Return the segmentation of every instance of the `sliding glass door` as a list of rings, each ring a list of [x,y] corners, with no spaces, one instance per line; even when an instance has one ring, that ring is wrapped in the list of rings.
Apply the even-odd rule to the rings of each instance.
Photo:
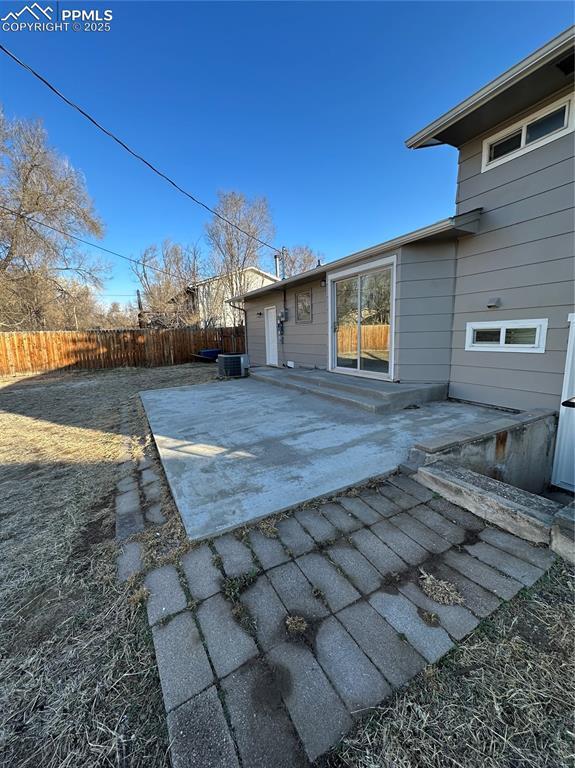
[[[391,356],[391,313],[393,269],[391,265],[378,270],[361,273],[334,281],[332,290],[333,344],[332,368],[336,370],[361,373],[389,378],[391,374],[390,360]]]

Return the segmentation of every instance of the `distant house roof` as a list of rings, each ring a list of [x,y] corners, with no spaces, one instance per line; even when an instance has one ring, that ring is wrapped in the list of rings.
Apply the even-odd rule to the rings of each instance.
[[[466,234],[471,234],[477,231],[482,208],[477,208],[467,213],[447,218],[427,226],[344,257],[299,274],[232,298],[231,301],[255,297],[276,290],[282,290],[287,287],[315,279],[319,279],[327,273],[337,268],[365,260],[386,251],[416,242],[427,240],[450,240]]]
[[[240,272],[251,272],[272,281],[278,281],[278,277],[257,267],[250,266],[239,270],[235,270],[233,274]],[[198,286],[223,279],[228,273],[223,273],[225,274],[216,275],[191,283],[187,287],[187,291]]]
[[[408,148],[418,148],[444,144],[448,144],[458,147],[470,139],[523,111],[555,92],[573,83],[573,53],[575,37],[575,26],[572,26],[450,110],[405,141]]]

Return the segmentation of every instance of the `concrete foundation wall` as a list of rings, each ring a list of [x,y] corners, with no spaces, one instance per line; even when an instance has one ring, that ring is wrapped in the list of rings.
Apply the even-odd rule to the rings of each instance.
[[[555,414],[548,413],[542,416],[488,435],[469,438],[453,443],[445,449],[440,449],[419,457],[419,461],[427,464],[438,459],[451,462],[532,493],[541,493],[550,483],[552,470],[557,424],[557,418]]]

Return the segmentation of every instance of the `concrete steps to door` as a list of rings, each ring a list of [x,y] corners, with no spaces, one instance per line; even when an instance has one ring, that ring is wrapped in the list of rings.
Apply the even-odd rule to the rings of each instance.
[[[319,370],[256,368],[251,370],[250,374],[254,379],[297,390],[301,392],[318,396],[375,413],[386,413],[427,402],[447,399],[447,384],[440,383],[406,384],[350,376]]]

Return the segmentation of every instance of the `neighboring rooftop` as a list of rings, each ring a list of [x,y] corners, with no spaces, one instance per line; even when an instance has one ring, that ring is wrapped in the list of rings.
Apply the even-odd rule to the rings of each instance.
[[[573,84],[574,63],[575,25],[566,30],[452,109],[406,140],[407,148],[418,148],[446,144],[458,147],[467,141],[525,110],[554,93]]]

